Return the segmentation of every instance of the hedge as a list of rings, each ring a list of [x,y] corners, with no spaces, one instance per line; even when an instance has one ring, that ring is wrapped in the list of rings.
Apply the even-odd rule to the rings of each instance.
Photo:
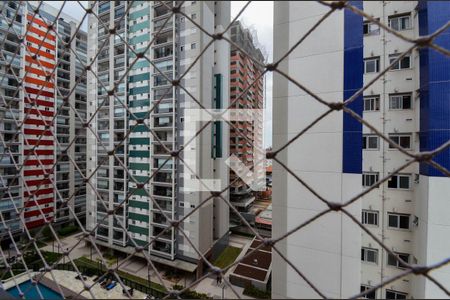
[[[69,226],[65,226],[58,230],[58,235],[62,237],[67,236],[73,233],[78,231],[79,229],[79,227],[74,225],[67,225]]]
[[[267,291],[263,291],[257,288],[252,285],[247,285],[244,290],[243,293],[243,294],[254,298],[261,299],[270,299],[271,297],[271,293]]]

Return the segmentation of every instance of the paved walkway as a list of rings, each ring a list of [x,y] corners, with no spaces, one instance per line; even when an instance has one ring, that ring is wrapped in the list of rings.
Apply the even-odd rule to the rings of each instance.
[[[139,258],[131,258],[121,265],[118,270],[120,270],[145,279],[148,279],[148,270],[144,260]],[[100,257],[94,247],[91,251],[90,246],[85,246],[85,242],[81,241],[70,253],[70,259],[74,260],[80,257],[84,256],[96,262]],[[71,249],[82,237],[82,233],[79,233],[65,238],[61,240],[61,246],[66,249]],[[58,246],[57,242],[51,242],[40,249],[45,251],[56,252],[62,252],[62,250],[58,250]],[[150,266],[150,281],[162,284],[158,277],[155,275],[155,271]],[[163,279],[164,283],[168,288],[178,283]],[[118,262],[114,259],[109,261],[106,259],[110,266],[115,266]],[[119,256],[119,264],[125,259]],[[66,258],[63,262],[64,263],[69,261]],[[184,284],[184,279],[182,279],[180,283]],[[191,282],[189,279],[187,283]]]
[[[215,276],[211,276],[203,280],[191,289],[195,290],[199,292],[208,294],[212,297],[218,299],[222,299],[222,290],[225,298],[237,298],[232,289],[223,282],[218,287]],[[148,270],[144,260],[137,258],[131,258],[122,265],[119,269],[136,276],[147,279],[148,277]],[[244,255],[251,242],[251,238],[231,234],[229,245],[235,247],[242,249],[238,259]],[[82,241],[77,247],[70,252],[70,258],[75,259],[84,256],[90,258],[91,254],[91,250],[90,247],[86,247],[84,242]],[[62,241],[62,246],[70,249],[82,237],[82,233],[64,238]],[[240,297],[246,299],[252,299],[250,297],[243,295],[243,288],[236,286],[233,287]],[[53,251],[58,252],[56,241],[54,249],[51,243],[40,249],[47,251]],[[191,278],[182,278],[178,283],[183,286],[190,285],[193,279]],[[150,269],[150,273],[151,281],[161,283],[154,270]],[[95,285],[102,290],[98,292],[105,292],[104,297],[99,298],[111,298],[112,293],[108,292]],[[96,261],[99,256],[93,248],[92,251],[92,260]],[[164,283],[169,287],[170,287],[177,283],[167,280],[163,279]],[[225,275],[227,279],[234,268],[232,268]],[[109,262],[112,266],[116,264],[115,259]],[[123,297],[122,292],[122,288],[120,287],[120,294],[118,298]],[[123,261],[119,258],[119,264]],[[75,280],[77,283],[81,283],[81,281]],[[83,292],[83,296],[89,297]]]
[[[70,288],[73,292],[78,293],[83,290],[84,287],[82,281],[75,279],[78,273],[68,271],[56,270],[51,271],[55,277],[60,285],[66,287]],[[96,284],[90,289],[96,300],[97,299],[128,299],[128,297],[122,293],[122,287],[118,282],[113,289],[109,290],[104,289],[98,284]],[[147,295],[139,291],[135,290],[131,299],[145,299],[146,296]],[[92,299],[92,294],[88,291],[83,291],[80,295],[88,299]],[[92,277],[87,277],[86,282],[89,286],[93,284],[95,275]],[[48,273],[43,276],[53,281],[51,274]]]

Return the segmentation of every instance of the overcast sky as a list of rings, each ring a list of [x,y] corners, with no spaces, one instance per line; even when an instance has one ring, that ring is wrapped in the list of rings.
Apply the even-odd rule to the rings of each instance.
[[[271,62],[273,58],[272,54],[273,46],[273,1],[252,1],[250,4],[241,15],[240,19],[245,26],[254,30],[260,45],[264,48],[264,52],[267,56],[267,61]],[[264,142],[266,147],[271,146],[272,144],[272,73],[269,72],[266,76],[266,89],[265,93],[266,97],[265,126]],[[231,18],[233,19],[245,5],[248,1],[232,1],[231,10]]]
[[[250,28],[256,33],[259,43],[263,48],[269,62],[272,62],[273,36],[273,1],[253,1],[246,9],[240,18],[240,19],[245,26]],[[266,100],[265,129],[265,134],[264,138],[266,147],[272,145],[272,73],[269,73],[266,77],[266,92],[265,90]],[[66,1],[63,11],[64,12],[77,19],[81,19],[84,14],[84,10],[82,9],[77,1]],[[248,1],[232,1],[231,8],[231,18],[233,19],[247,2]],[[44,1],[59,9],[64,1]],[[86,7],[87,7],[87,1],[79,1]],[[83,27],[87,29],[87,25]]]

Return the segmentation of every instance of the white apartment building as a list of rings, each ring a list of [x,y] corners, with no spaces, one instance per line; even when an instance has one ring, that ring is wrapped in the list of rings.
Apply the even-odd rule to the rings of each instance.
[[[449,140],[450,116],[449,104],[450,59],[432,50],[422,49],[413,51],[364,92],[364,97],[351,104],[351,108],[393,141],[412,153],[432,150]],[[450,226],[448,197],[450,186],[450,179],[432,167],[415,163],[400,172],[362,198],[352,211],[368,229],[401,258],[411,264],[432,265],[450,256]],[[355,89],[370,81],[411,45],[369,22],[348,12],[334,12],[280,66],[293,77],[327,101],[340,101],[351,96]],[[321,121],[280,154],[279,158],[327,200],[338,202],[348,200],[353,195],[369,187],[411,159],[388,144],[364,126],[359,126],[338,112],[334,112]],[[350,230],[339,226],[339,221],[322,217],[285,240],[280,246],[289,259],[328,297],[346,297],[354,295],[404,271],[404,267],[367,234],[350,224]],[[430,34],[450,20],[449,3],[429,1],[355,1],[351,3],[411,39]],[[274,149],[278,148],[325,111],[326,107],[314,101],[296,86],[280,76],[274,76]],[[274,238],[306,220],[304,211],[317,213],[327,208],[290,175],[274,162],[273,173],[273,198],[280,201],[273,204]],[[302,2],[297,3],[275,3],[274,44],[280,46],[274,49],[274,59],[282,55],[329,9],[319,4]],[[446,294],[425,277],[409,275],[387,285],[365,297],[394,299],[415,298],[444,298]],[[278,256],[274,254],[273,297],[319,297],[316,293]],[[448,288],[450,280],[450,267],[444,267],[429,274]],[[448,169],[450,154],[448,150],[435,157],[436,161]],[[450,35],[448,31],[434,41],[445,48],[450,44]],[[357,84],[348,89],[346,83],[352,77]],[[354,56],[359,44],[364,46],[362,52]],[[356,179],[348,187],[344,181],[350,178]],[[362,255],[354,259],[355,251]],[[358,135],[363,143],[356,141]],[[346,136],[347,129],[353,132]]]
[[[448,140],[449,101],[448,86],[450,58],[425,49],[414,51],[405,57],[364,93],[363,118],[404,148],[414,152],[432,150]],[[362,199],[362,222],[380,239],[405,261],[412,264],[431,264],[450,256],[450,243],[440,239],[450,233],[450,224],[448,216],[450,208],[447,196],[450,188],[450,180],[431,167],[415,163],[405,169]],[[410,39],[431,33],[450,20],[450,8],[443,3],[436,2],[420,3],[416,1],[364,1],[364,11]],[[382,70],[388,67],[395,58],[409,48],[411,44],[393,36],[374,24],[364,21],[364,83],[368,82]],[[373,134],[368,128],[363,127],[363,186],[368,187],[380,178],[387,176],[410,159]],[[402,266],[367,235],[362,234],[361,291],[404,270]],[[435,285],[422,277],[410,275],[384,287],[371,294],[371,298],[439,298],[445,295]],[[431,273],[445,286],[449,287],[450,268]],[[436,161],[448,168],[448,151]],[[448,32],[436,41],[448,46],[450,39]]]
[[[178,1],[137,1],[90,2],[99,18],[89,15],[89,42],[88,57],[92,60],[99,51],[93,69],[99,80],[92,73],[89,80],[88,111],[90,117],[97,111],[91,126],[102,141],[98,142],[94,133],[88,131],[88,150],[93,154],[87,162],[88,173],[95,173],[92,181],[98,189],[88,188],[88,207],[87,226],[90,230],[99,223],[96,233],[97,244],[122,252],[130,252],[135,244],[145,245],[169,225],[169,221],[161,214],[155,202],[173,219],[180,219],[209,196],[209,192],[187,192],[184,183],[189,174],[184,164],[165,151],[160,142],[173,151],[180,149],[187,141],[183,133],[185,126],[185,109],[200,108],[185,90],[165,78],[161,72],[171,79],[177,79],[191,66],[211,39],[185,17],[179,14],[171,15],[171,7],[179,5]],[[229,57],[229,44],[218,40],[211,45],[179,83],[206,108],[228,107]],[[205,204],[180,225],[196,248],[205,255],[215,245],[227,243],[228,229],[228,208],[224,202],[214,199]],[[219,179],[225,187],[229,177],[224,162],[228,155],[228,130],[225,126],[221,137],[208,126],[188,147],[195,152],[197,163],[193,171],[203,179]],[[146,249],[156,262],[191,272],[201,272],[199,256],[179,230],[170,229]],[[181,9],[208,32],[220,32],[230,23],[230,4],[224,2],[202,1],[189,1],[184,3]],[[143,51],[154,38],[154,42],[145,54],[152,63],[143,57],[134,63],[136,56],[131,50]],[[127,74],[117,87],[115,96],[109,95],[102,84],[110,88],[129,70]],[[113,209],[122,203],[122,207],[115,212],[120,224],[111,214],[104,219],[108,209]],[[116,154],[122,162],[107,153],[121,142]],[[203,125],[199,122],[189,126],[189,130],[198,131]],[[110,36],[109,29],[114,26],[117,31]],[[149,125],[159,142],[144,124]],[[106,202],[107,208],[102,204],[99,196]],[[129,109],[129,113],[120,103],[124,103]],[[221,146],[221,156],[215,155]],[[128,174],[121,164],[127,166]],[[149,114],[154,105],[158,106]]]

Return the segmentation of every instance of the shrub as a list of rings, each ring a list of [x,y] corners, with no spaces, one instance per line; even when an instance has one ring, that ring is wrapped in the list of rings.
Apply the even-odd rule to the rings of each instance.
[[[69,225],[64,227],[63,227],[59,230],[58,231],[58,235],[63,237],[71,234],[78,231],[79,229],[79,227],[74,225]]]
[[[243,292],[243,294],[254,298],[261,299],[270,299],[271,297],[271,293],[267,291],[263,291],[257,288],[250,284],[246,286]]]
[[[49,226],[46,226],[42,231],[42,235],[44,240],[49,241],[55,240],[54,239],[54,237],[51,231]]]
[[[213,299],[204,293],[200,293],[189,289],[180,294],[180,297],[183,299]],[[173,288],[175,290],[183,290],[184,288],[183,286],[179,285],[174,285]]]

